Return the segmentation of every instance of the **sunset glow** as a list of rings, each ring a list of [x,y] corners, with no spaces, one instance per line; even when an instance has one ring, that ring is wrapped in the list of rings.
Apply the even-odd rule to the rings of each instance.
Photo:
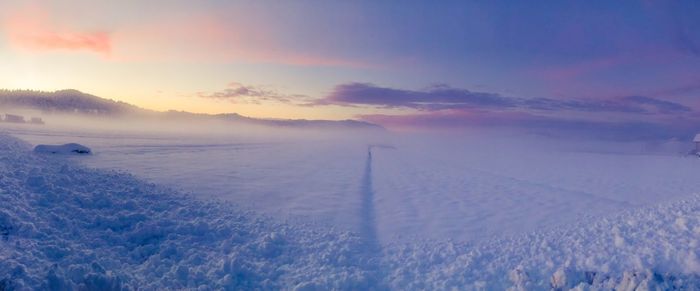
[[[344,85],[358,83],[394,90],[394,98],[406,98],[405,93],[420,92],[437,84],[460,90],[521,100],[541,98],[577,102],[606,102],[627,96],[643,96],[693,107],[698,105],[700,67],[698,9],[685,9],[673,3],[647,2],[603,5],[599,7],[560,3],[551,7],[533,7],[500,3],[475,3],[447,2],[434,6],[418,3],[400,6],[372,2],[328,3],[298,1],[283,3],[197,1],[109,2],[74,0],[60,3],[49,1],[3,1],[0,5],[2,24],[0,39],[0,87],[10,89],[56,90],[70,88],[160,111],[181,110],[202,113],[237,113],[254,117],[315,119],[340,119],[372,117],[374,121],[406,119],[406,114],[415,113],[417,123],[428,115],[433,119],[448,116],[484,116],[487,120],[501,115],[488,108],[470,103],[455,115],[453,107],[420,108],[373,101],[368,103],[332,102],[333,92]],[[504,110],[538,116],[570,115],[571,106],[543,112],[541,107],[503,108]],[[264,88],[271,96],[224,96],[232,82],[252,88]],[[597,112],[588,112],[582,119],[600,119]],[[640,116],[637,120],[648,120],[650,116]]]

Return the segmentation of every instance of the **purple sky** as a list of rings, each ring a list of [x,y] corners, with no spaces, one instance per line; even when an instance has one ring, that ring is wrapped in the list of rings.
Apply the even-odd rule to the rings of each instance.
[[[700,129],[700,48],[700,2],[696,1],[426,1],[164,1],[22,1],[10,0],[0,3],[0,56],[6,62],[0,69],[0,88],[53,90],[72,88],[158,110],[172,109],[214,113],[235,112],[255,117],[344,119],[359,118],[396,128],[458,128],[476,126],[504,126],[528,129],[600,132],[632,137],[684,137]]]

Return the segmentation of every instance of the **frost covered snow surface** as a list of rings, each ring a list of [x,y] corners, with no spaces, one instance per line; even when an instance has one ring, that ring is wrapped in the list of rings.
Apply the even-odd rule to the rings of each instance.
[[[365,163],[366,144],[354,140],[346,144],[326,140],[306,141],[290,138],[282,141],[268,138],[254,139],[201,137],[197,139],[185,136],[151,135],[99,135],[75,132],[22,132],[13,133],[33,144],[77,142],[90,146],[95,152],[89,157],[81,157],[79,162],[90,167],[125,171],[152,182],[168,186],[202,199],[221,199],[235,203],[246,209],[250,209],[283,220],[299,220],[336,226],[346,230],[357,231],[358,219],[357,214],[361,206],[357,198]]]
[[[453,287],[465,289],[506,290],[570,290],[700,290],[700,264],[698,244],[700,237],[700,196],[695,195],[690,198],[658,206],[627,211],[605,219],[588,218],[583,222],[552,230],[536,232],[525,235],[494,239],[475,244],[445,242],[441,243],[428,242],[387,248],[389,276],[385,279],[393,286],[409,289],[449,289]]]
[[[277,223],[214,201],[208,202],[188,198],[166,189],[140,181],[127,174],[89,169],[30,153],[28,145],[6,136],[0,136],[0,228],[0,290],[70,290],[74,289],[103,290],[137,289],[142,290],[184,289],[276,289],[300,287],[330,289],[365,289],[380,286],[373,258],[362,252],[362,241],[355,235]]]
[[[696,159],[673,156],[641,156],[563,151],[542,155],[535,151],[502,152],[475,144],[473,148],[458,145],[466,153],[458,157],[445,155],[450,149],[433,147],[431,151],[419,143],[395,143],[397,149],[375,148],[370,156],[365,146],[316,144],[308,145],[237,143],[174,144],[158,139],[133,146],[98,137],[90,137],[100,153],[87,159],[73,159],[69,156],[41,155],[31,152],[29,145],[9,136],[0,136],[0,273],[0,289],[113,289],[170,289],[427,290],[463,289],[468,290],[700,290],[700,259],[697,252],[700,235],[700,199],[694,170],[700,165]],[[299,220],[282,223],[289,215],[259,216],[287,205],[289,213],[301,213],[313,218],[336,217],[338,228],[306,224]],[[120,171],[84,168],[84,164],[109,168],[109,161],[151,179],[179,187],[203,179],[202,185],[184,189],[192,195],[149,183]],[[165,179],[174,165],[191,176],[178,184]],[[217,199],[250,203],[247,212]],[[212,195],[218,191],[228,191],[221,196]],[[355,225],[347,233],[344,225]],[[232,169],[221,173],[227,163]],[[276,158],[274,163],[261,157]]]
[[[580,143],[563,146],[553,146],[560,141],[517,137],[508,139],[477,136],[461,139],[410,137],[368,141],[350,136],[344,139],[331,138],[310,140],[296,138],[272,139],[268,137],[255,139],[231,137],[199,137],[157,135],[123,135],[115,136],[74,132],[48,133],[23,131],[15,133],[32,144],[75,142],[88,145],[96,151],[94,155],[77,160],[82,164],[92,167],[125,171],[152,182],[168,186],[202,199],[222,199],[277,219],[323,224],[358,233],[365,232],[369,206],[373,209],[371,217],[378,241],[383,244],[416,239],[446,239],[475,242],[493,237],[528,233],[537,230],[571,224],[586,216],[604,216],[631,208],[648,206],[680,199],[700,189],[700,181],[697,177],[698,159],[666,153],[633,153],[633,145],[620,145],[617,152],[578,148]],[[368,144],[381,143],[394,147],[374,147],[370,168],[366,160]],[[372,185],[371,192],[366,191],[369,180]]]

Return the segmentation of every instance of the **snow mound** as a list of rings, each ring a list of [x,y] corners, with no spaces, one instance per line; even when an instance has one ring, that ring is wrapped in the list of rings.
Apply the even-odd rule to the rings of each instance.
[[[34,152],[40,153],[57,154],[91,154],[91,149],[85,146],[75,143],[68,143],[70,144],[58,145],[38,145],[34,148]]]

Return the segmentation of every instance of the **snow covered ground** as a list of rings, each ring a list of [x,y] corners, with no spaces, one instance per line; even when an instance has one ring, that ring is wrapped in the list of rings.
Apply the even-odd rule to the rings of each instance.
[[[433,238],[472,241],[494,236],[530,232],[544,228],[570,224],[586,216],[603,216],[637,207],[681,199],[700,191],[700,181],[697,177],[700,161],[696,158],[667,151],[632,154],[634,144],[607,145],[606,150],[616,149],[620,152],[591,151],[580,149],[572,150],[569,144],[553,145],[551,140],[532,141],[528,144],[509,145],[516,139],[495,139],[479,141],[465,141],[447,144],[431,141],[396,141],[397,150],[377,151],[374,156],[373,178],[377,195],[376,207],[378,211],[379,231],[388,241],[392,236],[418,235]]]
[[[700,289],[700,261],[697,257],[697,240],[700,236],[700,180],[694,177],[700,161],[666,149],[650,151],[630,144],[609,145],[574,143],[555,144],[546,139],[517,143],[517,138],[435,140],[401,136],[379,140],[396,148],[373,148],[371,157],[366,146],[377,139],[332,138],[275,140],[226,138],[196,139],[174,136],[74,134],[11,129],[6,131],[33,144],[78,142],[94,149],[91,157],[40,156],[30,152],[31,146],[4,135],[0,140],[2,199],[14,206],[0,209],[0,248],[0,286],[45,286],[49,284],[162,288],[257,288],[268,289],[304,287],[326,289],[507,289],[645,289]],[[111,170],[128,171],[132,176]]]
[[[425,242],[386,248],[388,274],[386,279],[390,286],[400,286],[405,289],[448,289],[452,288],[494,290],[570,290],[700,290],[700,261],[698,257],[698,241],[700,237],[700,196],[694,195],[685,199],[655,206],[627,210],[602,219],[590,218],[555,229],[533,232],[528,234],[488,240],[478,244]]]
[[[283,139],[260,136],[254,139],[233,136],[192,138],[182,135],[138,135],[130,134],[108,135],[68,132],[36,132],[20,131],[13,134],[33,144],[58,144],[77,142],[94,149],[94,156],[77,158],[78,162],[90,167],[126,171],[149,181],[168,186],[203,199],[217,198],[233,202],[240,206],[284,221],[289,220],[328,225],[355,232],[361,231],[367,206],[363,203],[363,189],[368,179],[372,182],[372,206],[377,214],[373,217],[381,243],[424,238],[475,241],[495,236],[525,233],[543,228],[569,224],[585,216],[600,216],[626,209],[680,199],[700,189],[700,179],[695,178],[699,160],[667,150],[644,151],[633,144],[595,144],[587,147],[575,142],[560,144],[557,140],[512,138],[485,136],[457,138],[422,138],[408,135],[382,138],[319,136],[313,139],[288,137]],[[376,142],[393,145],[396,149],[374,148],[372,164],[367,169],[367,145]]]
[[[0,220],[0,290],[112,290],[135,289],[143,290],[186,289],[266,289],[297,288],[304,290],[316,288],[327,289],[366,289],[380,286],[375,257],[368,256],[362,240],[357,235],[300,225],[281,224],[217,201],[206,202],[185,197],[171,190],[143,182],[127,174],[82,168],[71,162],[33,153],[28,145],[6,136],[0,136]]]
[[[347,139],[342,142],[321,138],[310,141],[294,137],[281,140],[271,138],[205,137],[192,138],[187,136],[161,135],[157,136],[128,134],[105,135],[69,132],[43,132],[15,131],[13,134],[33,144],[59,144],[75,142],[91,147],[93,154],[89,157],[78,157],[76,161],[90,167],[126,171],[155,183],[162,184],[203,199],[217,198],[235,203],[243,208],[252,210],[284,220],[302,220],[306,222],[338,226],[348,230],[357,230],[358,220],[357,212],[360,206],[358,196],[366,151],[366,142]]]

